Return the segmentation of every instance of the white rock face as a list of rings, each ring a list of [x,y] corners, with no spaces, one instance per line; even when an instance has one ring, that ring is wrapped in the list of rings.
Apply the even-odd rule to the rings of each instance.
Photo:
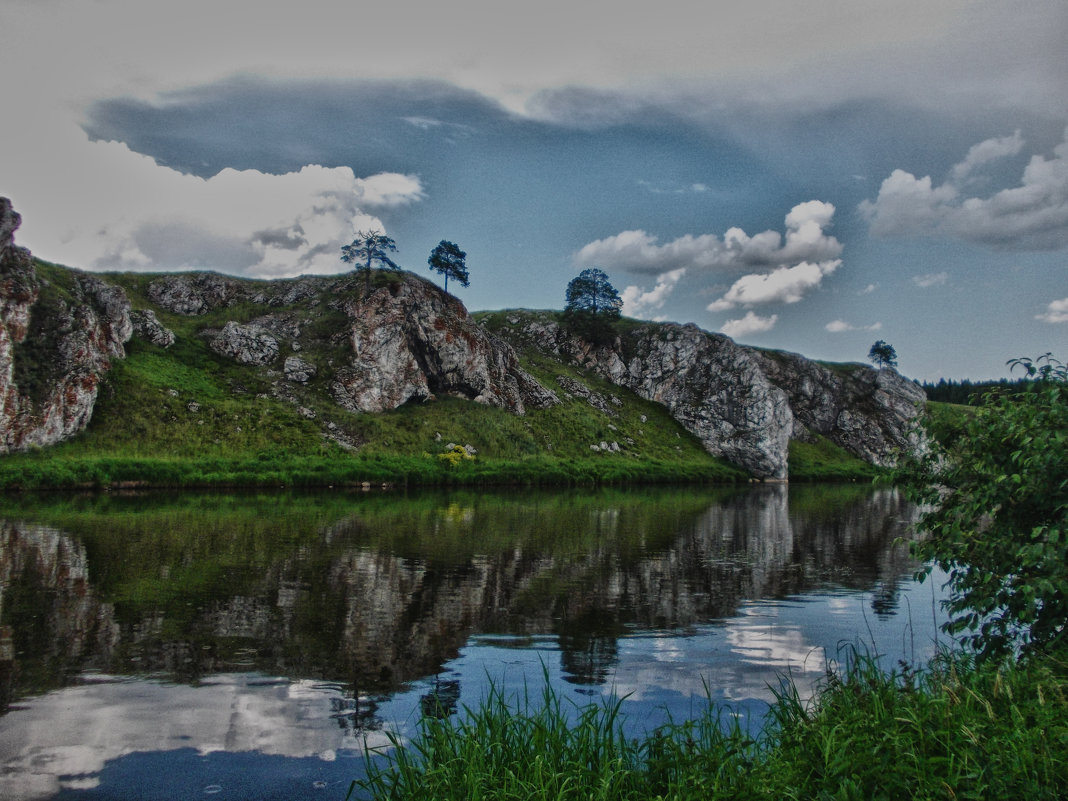
[[[224,327],[210,342],[210,347],[219,354],[228,356],[243,364],[262,366],[270,365],[279,356],[279,342],[269,331],[254,325],[243,325],[231,320]]]
[[[575,338],[552,321],[531,315],[519,315],[500,333],[506,338],[571,360],[646,399],[659,402],[714,455],[745,468],[759,478],[784,480],[787,476],[787,453],[793,418],[786,393],[770,383],[750,354],[727,337],[711,334],[692,325],[652,324],[629,332],[625,343],[619,339],[611,346],[596,346]]]
[[[211,273],[197,273],[188,275],[164,276],[152,282],[148,289],[149,298],[159,306],[171,312],[189,316],[203,314],[214,309],[227,307],[240,300],[244,299],[247,294],[238,280]]]
[[[836,370],[797,354],[754,352],[763,370],[773,382],[787,393],[796,419],[794,437],[802,440],[809,432],[824,436],[851,453],[873,464],[890,467],[894,462],[896,452],[916,446],[912,439],[916,419],[926,400],[923,390],[891,369],[878,370],[863,364],[836,365]]]
[[[316,375],[317,369],[315,365],[297,357],[291,356],[285,359],[283,370],[286,379],[296,383],[305,384]]]
[[[522,369],[511,346],[493,336],[472,321],[462,303],[430,283],[409,274],[400,276],[397,284],[377,289],[367,297],[345,300],[340,308],[349,320],[347,335],[353,353],[348,364],[337,371],[331,390],[337,404],[354,411],[375,412],[396,408],[405,403],[426,400],[438,395],[454,395],[523,414],[527,408],[543,408],[559,401],[555,395]]]
[[[786,480],[789,440],[816,433],[827,437],[860,458],[879,465],[891,465],[896,450],[913,446],[908,434],[925,398],[921,389],[891,370],[878,371],[863,365],[844,365],[839,372],[795,354],[771,354],[737,345],[729,337],[704,331],[693,325],[649,324],[631,330],[612,345],[599,347],[571,336],[553,320],[537,313],[517,312],[507,317],[499,335],[517,345],[536,347],[546,353],[572,361],[649,400],[659,402],[713,454],[747,470],[760,479]]]

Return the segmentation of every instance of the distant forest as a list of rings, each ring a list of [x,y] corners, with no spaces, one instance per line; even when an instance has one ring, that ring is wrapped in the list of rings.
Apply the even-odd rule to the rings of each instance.
[[[930,401],[969,405],[977,405],[983,394],[991,390],[995,389],[1014,394],[1025,391],[1034,381],[1030,379],[1021,378],[1013,380],[1001,379],[997,381],[989,381],[973,382],[966,379],[962,381],[941,379],[936,383],[923,382],[921,386]]]

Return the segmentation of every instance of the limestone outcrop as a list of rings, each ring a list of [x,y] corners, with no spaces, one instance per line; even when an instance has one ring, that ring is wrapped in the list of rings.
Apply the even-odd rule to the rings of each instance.
[[[0,395],[0,453],[52,445],[81,431],[91,418],[101,378],[110,368],[112,359],[125,357],[124,345],[133,334],[129,303],[123,290],[96,277],[72,270],[69,286],[52,286],[37,277],[29,251],[14,245],[13,235],[21,221],[8,200],[0,198],[0,377],[3,388]]]
[[[556,394],[542,386],[520,366],[513,348],[472,321],[462,303],[431,283],[407,273],[396,282],[377,289],[369,295],[352,295],[336,305],[347,319],[346,337],[352,351],[348,364],[338,370],[330,389],[337,404],[354,411],[380,411],[442,395],[458,396],[521,414],[529,408],[543,408],[558,402]]]
[[[571,335],[547,315],[532,313],[517,313],[506,318],[506,324],[498,333],[519,347],[533,347],[567,359],[648,400],[659,402],[689,431],[701,441],[708,452],[747,469],[757,477],[768,479],[787,479],[787,452],[793,421],[787,394],[770,382],[748,350],[724,336],[708,333],[695,326],[657,323],[640,326],[609,346],[596,346]]]
[[[212,273],[196,273],[164,276],[152,282],[149,286],[147,294],[151,300],[166,311],[188,316],[198,315],[220,308],[227,307],[245,298],[247,294],[241,281]]]
[[[153,310],[146,309],[131,311],[131,318],[135,335],[151,343],[164,348],[170,347],[175,341],[175,334],[161,324]]]
[[[892,370],[878,370],[859,364],[825,366],[796,354],[763,351],[738,345],[726,336],[707,332],[691,324],[650,323],[628,330],[610,345],[594,345],[570,334],[551,315],[534,312],[506,313],[496,332],[519,348],[533,348],[591,370],[612,383],[625,387],[646,399],[662,403],[681,424],[702,442],[707,451],[743,468],[762,479],[780,480],[788,477],[787,459],[790,440],[822,435],[863,460],[885,466],[892,463],[895,451],[915,445],[908,437],[924,400],[924,391]]]
[[[916,417],[927,398],[921,388],[892,369],[877,369],[861,364],[825,365],[794,353],[753,351],[753,355],[767,377],[787,394],[794,417],[793,438],[804,440],[812,434],[822,435],[854,455],[876,465],[892,466],[896,452],[919,444],[912,440]]]
[[[259,366],[266,366],[275,361],[279,354],[279,342],[270,332],[256,325],[243,325],[230,320],[222,330],[211,339],[210,346],[217,353],[230,357],[243,364]]]

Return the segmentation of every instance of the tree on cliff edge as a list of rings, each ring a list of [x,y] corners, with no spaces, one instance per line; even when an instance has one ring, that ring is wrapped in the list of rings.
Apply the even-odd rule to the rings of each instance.
[[[469,276],[465,262],[467,254],[452,242],[442,240],[434,249],[427,261],[431,270],[443,275],[445,279],[445,291],[447,291],[449,277],[453,278],[465,287],[469,286]]]
[[[573,330],[596,344],[606,344],[612,337],[612,324],[620,318],[623,302],[603,271],[597,268],[586,268],[568,284],[566,292],[565,320]]]
[[[897,366],[897,355],[895,349],[889,344],[882,340],[879,340],[874,343],[869,351],[868,358],[880,369],[885,367],[894,368]]]
[[[355,238],[351,244],[342,246],[341,260],[354,265],[355,270],[365,269],[366,273],[366,286],[369,293],[371,271],[376,262],[382,266],[394,270],[400,270],[399,266],[389,258],[388,253],[397,251],[395,241],[381,232],[376,230],[366,232],[360,231],[356,232]]]

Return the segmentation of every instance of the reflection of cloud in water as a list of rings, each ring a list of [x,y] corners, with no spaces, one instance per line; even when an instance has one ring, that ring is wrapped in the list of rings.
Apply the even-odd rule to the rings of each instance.
[[[389,745],[385,732],[358,730],[337,715],[339,686],[311,681],[292,681],[241,674],[222,674],[197,687],[144,681],[113,680],[106,678],[34,698],[11,709],[0,728],[0,753],[5,757],[0,769],[0,798],[46,798],[64,788],[90,789],[107,762],[138,752],[194,749],[203,756],[218,751],[237,752],[246,751],[275,756],[312,757],[333,762],[343,751],[362,755],[365,743],[372,748]]]
[[[766,610],[745,609],[740,618],[728,622],[726,626],[727,641],[732,645],[731,651],[741,657],[741,661],[748,664],[774,667],[780,671],[789,671],[793,673],[823,673],[827,663],[822,648],[807,643],[799,626],[778,624],[774,622],[761,622],[769,617]]]
[[[603,690],[634,702],[656,703],[670,697],[732,702],[755,701],[771,703],[785,676],[792,679],[802,700],[811,697],[815,683],[826,675],[827,661],[823,647],[810,643],[799,624],[777,622],[778,612],[774,607],[750,607],[722,625],[698,631],[696,637],[667,635],[627,638],[620,642],[620,664]]]

